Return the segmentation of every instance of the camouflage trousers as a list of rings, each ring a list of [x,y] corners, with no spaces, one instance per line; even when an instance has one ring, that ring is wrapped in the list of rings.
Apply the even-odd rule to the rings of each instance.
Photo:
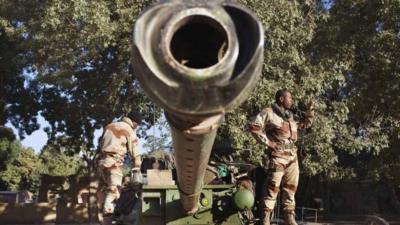
[[[121,186],[122,180],[121,181],[117,180],[112,180],[110,176],[113,174],[114,175],[120,176],[122,178],[123,173],[122,170],[123,162],[124,158],[125,157],[118,154],[105,153],[101,153],[101,154],[98,160],[98,172],[100,176],[106,184],[110,186],[110,185]]]
[[[289,211],[295,210],[295,194],[297,189],[299,178],[299,167],[296,153],[292,153],[291,155],[271,155],[270,162],[268,168],[268,177],[266,180],[266,184],[264,184],[265,190],[264,189],[263,199],[261,202],[261,208],[267,211],[272,211],[275,205],[277,197],[281,187],[282,187],[282,201],[283,209]]]
[[[122,183],[123,174],[122,170],[123,162],[123,156],[116,154],[105,153],[101,153],[100,157],[98,161],[98,171],[99,175],[102,179],[102,181],[106,184],[107,188],[103,212],[108,214],[113,212],[116,200],[120,197],[120,190]]]

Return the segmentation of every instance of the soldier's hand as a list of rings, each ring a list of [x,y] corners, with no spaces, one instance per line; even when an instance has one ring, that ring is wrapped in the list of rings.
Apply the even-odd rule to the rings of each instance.
[[[131,179],[132,183],[142,184],[143,182],[143,177],[141,173],[140,168],[136,167],[131,169]]]
[[[276,142],[272,141],[269,141],[268,143],[268,147],[274,151],[278,150],[278,146]]]
[[[140,167],[135,167],[131,169],[132,174],[133,173],[138,172],[140,172]]]
[[[247,129],[251,132],[260,132],[262,130],[260,125],[259,125],[255,123],[251,122],[247,124]]]

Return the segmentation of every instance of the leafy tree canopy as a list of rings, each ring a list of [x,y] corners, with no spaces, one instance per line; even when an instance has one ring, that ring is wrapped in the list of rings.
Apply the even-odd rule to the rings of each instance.
[[[29,4],[21,8],[16,6],[14,1],[5,1],[1,0],[0,3],[0,89],[0,127],[9,121],[17,128],[19,128],[19,136],[24,137],[25,133],[30,134],[35,130],[39,128],[36,117],[39,107],[37,103],[38,99],[38,91],[34,82],[30,82],[30,77],[27,75],[32,72],[32,52],[29,51],[29,46],[27,39],[26,27],[23,25],[24,15],[30,15],[30,13],[24,14],[22,10],[28,10]]]
[[[39,183],[39,177],[41,170],[41,163],[38,156],[35,153],[33,149],[29,148],[25,148],[21,146],[20,142],[16,140],[12,141],[5,138],[0,138],[0,190],[9,190],[13,191],[22,190],[29,190],[35,192]]]
[[[262,77],[256,89],[245,104],[229,113],[219,132],[219,139],[229,139],[236,149],[253,148],[253,161],[258,162],[264,150],[245,130],[249,118],[273,103],[273,96],[279,88],[288,88],[295,98],[295,110],[301,110],[304,103],[311,99],[317,100],[317,117],[313,128],[304,132],[298,144],[304,174],[310,176],[320,176],[330,180],[355,177],[381,179],[398,184],[399,175],[390,171],[399,171],[400,104],[399,91],[400,1],[354,1],[348,0],[336,1],[303,0],[277,1],[239,0],[259,15],[265,29],[265,46],[264,67]],[[151,124],[154,112],[157,118],[160,114],[143,94],[130,66],[130,46],[132,27],[139,12],[153,1],[140,0],[90,1],[78,0],[64,1],[60,0],[46,1],[31,0],[11,1],[0,0],[0,82],[0,126],[9,120],[23,132],[29,133],[38,128],[35,117],[40,112],[51,125],[47,130],[51,142],[68,146],[76,153],[86,151],[89,160],[93,146],[93,134],[95,129],[132,110],[140,110]]]
[[[83,160],[77,155],[67,151],[65,147],[61,147],[55,144],[47,144],[43,149],[40,155],[40,159],[43,165],[43,169],[42,174],[45,174],[53,176],[62,176],[66,177],[71,175],[75,175],[84,165]]]

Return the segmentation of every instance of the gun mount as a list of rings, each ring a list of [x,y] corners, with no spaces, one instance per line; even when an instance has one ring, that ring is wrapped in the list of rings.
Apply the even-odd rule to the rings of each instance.
[[[251,11],[244,7],[229,1],[219,0],[214,1],[202,0],[172,0],[156,4],[144,11],[137,20],[134,29],[132,51],[132,64],[136,75],[145,92],[157,105],[165,110],[166,117],[170,125],[171,129],[178,180],[178,186],[182,205],[187,214],[193,214],[198,210],[199,199],[203,185],[203,179],[218,126],[222,121],[225,113],[244,101],[255,86],[261,73],[263,62],[263,31],[261,23]]]

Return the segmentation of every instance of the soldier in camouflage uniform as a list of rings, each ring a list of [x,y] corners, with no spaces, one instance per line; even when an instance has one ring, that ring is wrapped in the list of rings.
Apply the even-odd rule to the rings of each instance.
[[[120,194],[119,190],[122,184],[122,180],[123,176],[122,169],[124,158],[127,152],[129,154],[132,160],[134,167],[132,171],[140,172],[141,159],[139,154],[138,143],[138,139],[135,131],[141,122],[141,115],[136,112],[132,112],[127,117],[123,117],[121,121],[108,124],[105,128],[100,145],[100,154],[98,164],[99,168],[99,172],[104,181],[107,185],[107,190],[104,204],[103,213],[106,215],[112,214],[114,210],[116,200],[119,198]]]
[[[298,130],[310,127],[314,119],[314,102],[310,101],[307,106],[307,110],[302,117],[302,118],[296,121],[290,109],[292,105],[292,98],[290,93],[286,90],[279,90],[276,94],[275,98],[276,102],[272,107],[264,109],[249,123],[249,128],[254,137],[261,143],[266,146],[267,154],[269,157],[270,162],[268,166],[268,175],[265,193],[261,202],[261,208],[264,212],[263,225],[269,225],[270,214],[274,207],[278,193],[282,183],[282,201],[285,219],[286,223],[290,225],[297,225],[294,212],[295,208],[295,191],[296,193],[299,177],[299,169],[297,155],[297,148],[294,144],[298,138]]]

